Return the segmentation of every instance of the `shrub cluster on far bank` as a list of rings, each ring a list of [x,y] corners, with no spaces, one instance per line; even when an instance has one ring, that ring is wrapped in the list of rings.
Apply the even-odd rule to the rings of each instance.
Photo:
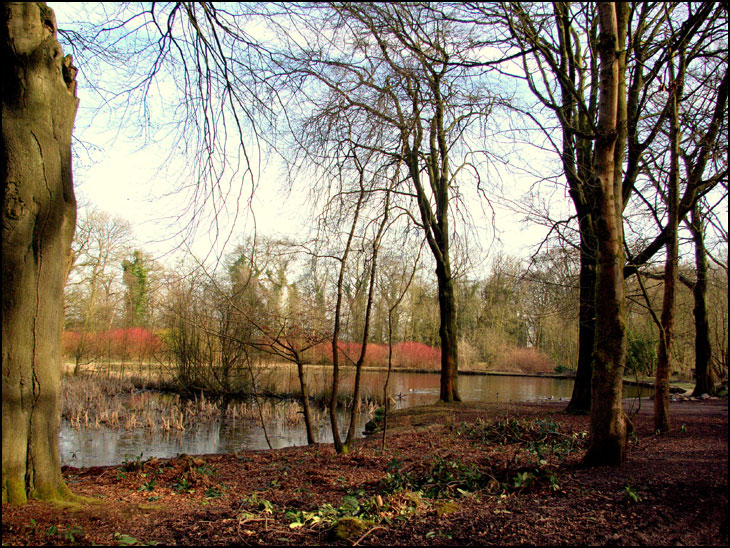
[[[77,364],[106,362],[175,363],[175,353],[171,352],[169,330],[155,331],[141,327],[115,329],[103,332],[64,331],[62,337],[64,354],[67,359]],[[494,350],[488,361],[479,361],[478,352],[468,342],[461,340],[459,349],[460,367],[464,370],[475,370],[529,374],[554,372],[557,366],[546,354],[538,349],[502,345]],[[441,364],[441,348],[412,340],[393,344],[392,353],[392,366],[397,369],[439,371]],[[388,344],[368,343],[364,363],[365,367],[387,367],[389,358]],[[332,365],[332,347],[330,341],[325,341],[304,352],[305,362],[318,365]],[[362,348],[360,343],[340,341],[340,364],[353,365],[359,357]],[[249,355],[254,361],[265,363],[280,359],[252,348]]]
[[[143,327],[133,327],[129,328],[120,328],[102,332],[62,331],[62,349],[65,356],[77,362],[113,360],[118,361],[148,361],[164,350],[165,346],[160,337],[151,330]]]
[[[392,358],[393,367],[401,369],[440,370],[441,349],[418,342],[403,342],[393,345]],[[368,343],[364,363],[365,367],[387,367],[389,350],[387,344]],[[309,363],[324,365],[332,364],[332,345],[328,342],[321,343],[310,350],[306,356]],[[354,364],[359,357],[362,347],[361,343],[347,342],[339,342],[340,356],[340,362],[346,364]]]

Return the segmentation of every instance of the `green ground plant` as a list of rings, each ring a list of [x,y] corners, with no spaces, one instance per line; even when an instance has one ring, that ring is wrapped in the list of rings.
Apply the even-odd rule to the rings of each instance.
[[[154,542],[143,542],[132,536],[122,533],[116,532],[114,535],[114,539],[118,545],[123,546],[143,546],[154,545]]]
[[[401,469],[401,464],[394,458],[391,462],[381,483],[381,487],[384,492],[389,493],[405,490],[422,493],[426,497],[433,499],[439,499],[456,497],[485,487],[492,477],[480,471],[477,466],[463,463],[459,460],[447,460],[437,455],[427,466],[419,470],[409,471]]]
[[[290,528],[294,529],[306,526],[322,524],[332,526],[339,518],[347,517],[374,518],[373,514],[369,511],[371,505],[362,503],[356,496],[350,495],[346,495],[341,503],[338,507],[328,503],[324,504],[313,511],[291,510],[286,512],[286,517],[289,522]]]
[[[259,497],[258,493],[254,493],[249,496],[242,498],[241,503],[242,510],[239,514],[239,519],[253,519],[257,513],[261,513],[269,515],[274,513],[274,504],[269,500]]]
[[[138,491],[145,491],[150,492],[154,491],[156,480],[152,479],[142,484],[138,489]]]
[[[48,538],[55,538],[64,540],[65,543],[76,544],[80,541],[80,538],[83,534],[83,528],[77,525],[64,527],[56,524],[49,526],[45,534]],[[36,523],[32,520],[31,520],[34,528]]]
[[[516,444],[537,456],[539,462],[550,453],[560,460],[575,452],[584,448],[587,438],[587,432],[583,431],[566,434],[561,431],[559,425],[550,417],[533,420],[522,420],[509,417],[492,422],[486,422],[478,418],[473,424],[462,422],[455,430],[456,435],[465,437],[473,442],[488,445],[505,445]]]
[[[623,497],[624,501],[631,504],[641,502],[642,498],[635,489],[631,487],[631,485],[627,483],[623,491]]]
[[[141,453],[132,460],[129,459],[129,455],[125,455],[124,459],[122,463],[122,470],[126,472],[130,472],[138,470],[143,467],[144,461],[142,461],[142,457],[143,453]]]
[[[181,476],[173,485],[174,489],[179,492],[192,492],[193,486],[186,476]]]
[[[220,486],[218,487],[209,487],[205,492],[205,499],[213,499],[222,497],[226,488],[225,486]]]

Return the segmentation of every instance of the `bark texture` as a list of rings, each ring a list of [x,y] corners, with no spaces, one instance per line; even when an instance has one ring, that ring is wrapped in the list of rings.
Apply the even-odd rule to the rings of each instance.
[[[44,499],[66,497],[69,493],[61,478],[58,448],[60,365],[64,286],[70,259],[70,246],[75,227],[76,209],[71,170],[71,137],[78,101],[75,94],[75,70],[69,55],[65,57],[57,39],[55,15],[44,3],[4,3],[1,14],[2,50],[2,143],[3,165],[2,290],[2,502],[21,504],[29,497]]]
[[[621,191],[614,174],[616,167],[615,148],[619,130],[619,61],[617,54],[619,47],[619,20],[615,3],[599,3],[600,33],[599,40],[600,72],[599,123],[594,166],[596,188],[598,197],[595,227],[598,244],[598,264],[596,294],[596,341],[593,359],[592,400],[590,423],[590,445],[583,462],[588,465],[620,465],[625,459],[625,448],[631,424],[623,409],[622,398],[622,386],[626,355],[626,343],[624,311],[625,303],[623,268],[623,243]]]

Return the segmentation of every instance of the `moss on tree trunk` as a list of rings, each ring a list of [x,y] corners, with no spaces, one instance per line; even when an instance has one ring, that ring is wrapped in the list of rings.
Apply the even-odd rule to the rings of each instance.
[[[616,162],[615,152],[619,122],[619,61],[617,55],[619,48],[619,25],[615,3],[601,3],[598,8],[600,20],[599,53],[601,61],[600,72],[599,121],[594,167],[597,202],[595,229],[598,245],[598,266],[596,288],[596,341],[593,359],[592,396],[590,427],[590,445],[583,462],[588,465],[619,465],[624,461],[626,444],[631,424],[622,407],[622,384],[626,355],[626,334],[624,314],[623,235],[621,220],[620,187],[615,176]]]
[[[2,132],[3,154],[2,329],[2,460],[3,502],[21,504],[29,498],[50,499],[67,498],[70,494],[61,477],[58,447],[60,368],[64,289],[76,216],[76,207],[71,172],[71,136],[78,101],[75,95],[75,71],[70,56],[65,58],[57,38],[54,12],[42,3],[4,3],[2,14]]]

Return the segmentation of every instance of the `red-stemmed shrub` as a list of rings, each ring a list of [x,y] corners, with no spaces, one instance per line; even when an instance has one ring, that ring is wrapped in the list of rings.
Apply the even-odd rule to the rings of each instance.
[[[394,364],[401,368],[412,369],[440,369],[441,359],[441,350],[419,342],[404,342],[394,345]]]
[[[62,336],[62,341],[64,356],[76,356],[82,353],[85,358],[92,359],[103,359],[144,361],[149,359],[162,349],[162,342],[159,337],[150,330],[142,327],[135,327],[124,329],[116,329],[99,333],[84,333],[72,331],[63,331]]]
[[[75,331],[62,331],[62,353],[66,356],[75,356],[83,351],[84,340],[83,333]]]

